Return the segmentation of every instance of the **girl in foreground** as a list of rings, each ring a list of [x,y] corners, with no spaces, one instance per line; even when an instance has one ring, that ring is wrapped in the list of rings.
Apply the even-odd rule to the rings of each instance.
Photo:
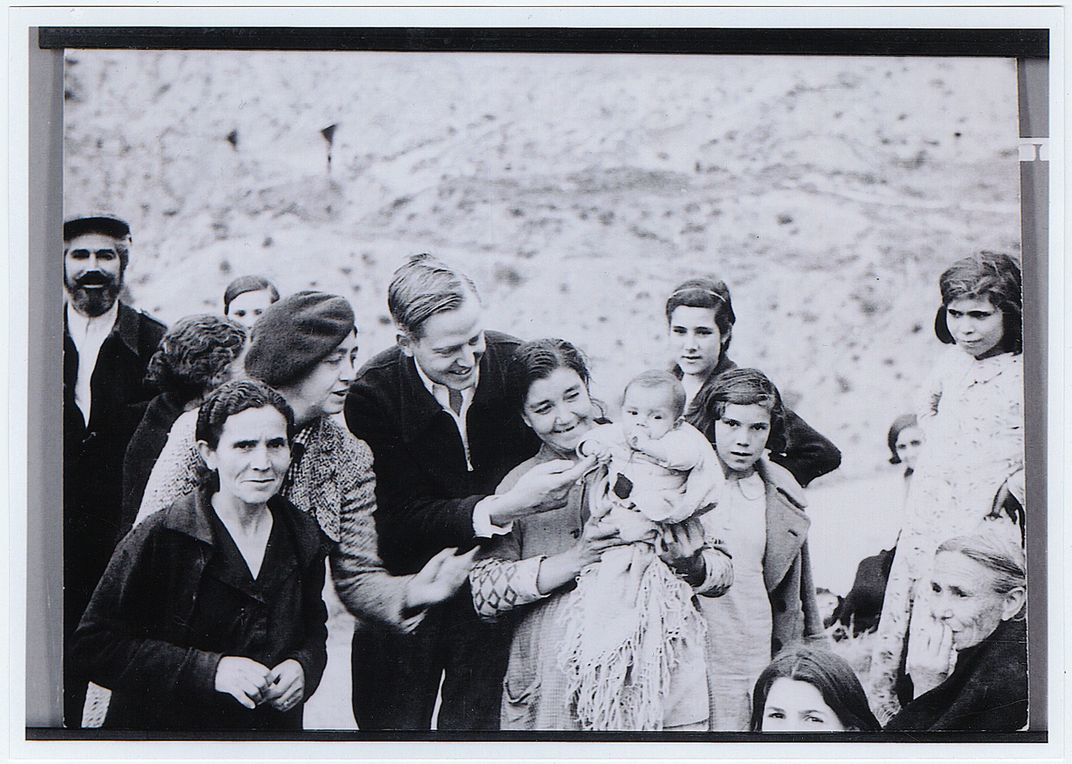
[[[861,683],[847,662],[825,648],[796,645],[782,651],[761,674],[755,684],[750,729],[755,732],[836,732],[851,731],[876,732],[882,729],[870,709]]]
[[[753,369],[727,370],[699,394],[689,414],[689,421],[712,441],[727,481],[718,506],[701,518],[709,539],[719,539],[733,558],[734,584],[722,598],[700,598],[700,611],[706,618],[708,629],[708,676],[711,710],[710,729],[714,731],[747,731],[752,712],[749,693],[756,678],[780,649],[822,633],[807,545],[807,534],[810,522],[803,510],[806,505],[802,488],[784,470],[772,469],[763,457],[766,449],[777,450],[784,437],[785,411],[777,388],[760,372]]]

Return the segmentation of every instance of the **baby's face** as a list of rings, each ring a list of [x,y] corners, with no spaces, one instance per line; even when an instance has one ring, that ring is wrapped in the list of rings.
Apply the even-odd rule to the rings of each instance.
[[[673,397],[671,391],[658,387],[652,388],[633,385],[626,392],[623,403],[623,422],[627,435],[632,436],[638,435],[652,439],[660,439],[672,429],[677,418],[673,409]]]

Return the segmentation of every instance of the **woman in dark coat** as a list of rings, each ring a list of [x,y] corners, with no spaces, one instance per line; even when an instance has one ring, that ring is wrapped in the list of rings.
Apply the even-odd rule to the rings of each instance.
[[[322,600],[326,544],[316,522],[277,493],[290,463],[289,436],[294,421],[291,409],[279,394],[259,382],[239,381],[221,386],[202,404],[197,423],[198,449],[211,472],[200,490],[143,522],[119,544],[75,635],[74,656],[91,680],[112,690],[105,728],[216,730],[251,729],[302,729],[302,706],[317,688],[326,664],[326,609]]]
[[[665,308],[670,346],[674,361],[671,371],[681,380],[686,392],[687,405],[697,398],[700,392],[707,389],[725,372],[737,367],[727,354],[735,318],[729,289],[724,282],[708,277],[699,277],[682,282],[668,297]],[[814,479],[832,471],[840,465],[841,455],[837,447],[786,407],[784,449],[771,452],[771,460],[787,469],[801,486],[805,487]]]
[[[165,335],[147,367],[146,381],[161,391],[149,404],[127,447],[123,467],[123,501],[119,539],[129,531],[137,514],[151,471],[165,444],[172,425],[183,412],[197,408],[209,392],[230,379],[242,376],[240,361],[246,346],[247,330],[231,319],[208,314],[189,316],[179,320]]]
[[[905,671],[912,680],[914,698],[887,723],[886,730],[1016,731],[1026,726],[1028,715],[1028,689],[1026,627],[1024,609],[1026,598],[1026,567],[1023,549],[989,529],[979,533],[956,537],[943,542],[937,549],[927,591],[918,596],[929,608],[914,610]]]

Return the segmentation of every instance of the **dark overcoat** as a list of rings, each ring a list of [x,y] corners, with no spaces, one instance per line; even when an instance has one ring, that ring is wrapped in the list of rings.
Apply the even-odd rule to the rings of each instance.
[[[222,729],[302,729],[302,704],[283,714],[264,704],[251,712],[213,686],[220,659],[227,655],[245,656],[272,668],[287,659],[298,660],[304,671],[304,701],[317,689],[326,664],[326,608],[322,600],[327,545],[315,521],[281,496],[268,501],[276,522],[259,576],[254,583],[247,568],[239,569],[227,555],[234,542],[222,537],[206,490],[199,490],[143,521],[119,543],[75,634],[72,655],[92,681],[113,690],[105,723],[108,728],[217,730]]]
[[[1010,732],[1022,729],[1028,722],[1028,681],[1026,623],[1022,618],[1001,622],[993,633],[979,644],[958,652],[955,670],[943,683],[910,702],[890,720],[884,730],[909,731],[967,731]]]
[[[165,325],[143,313],[120,302],[116,324],[101,346],[91,379],[91,416],[87,426],[75,402],[75,390],[79,361],[78,353],[64,322],[63,391],[64,454],[63,485],[64,489],[63,534],[65,635],[72,633],[114,549],[120,529],[123,460],[130,439],[154,391],[144,380],[147,365],[165,332]]]

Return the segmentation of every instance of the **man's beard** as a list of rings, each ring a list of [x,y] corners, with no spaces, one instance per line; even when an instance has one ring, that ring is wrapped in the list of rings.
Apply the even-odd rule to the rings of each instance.
[[[122,278],[98,271],[90,271],[73,280],[65,277],[65,284],[70,301],[78,312],[89,317],[96,317],[102,315],[111,309],[117,300],[122,288]],[[101,285],[95,287],[89,285]]]

